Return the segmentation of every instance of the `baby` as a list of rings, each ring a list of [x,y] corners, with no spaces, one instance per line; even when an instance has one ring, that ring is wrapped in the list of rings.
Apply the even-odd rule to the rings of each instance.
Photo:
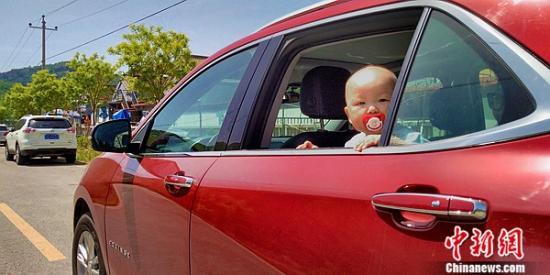
[[[350,123],[356,130],[361,132],[350,139],[345,145],[345,147],[351,147],[360,152],[366,148],[378,145],[383,124],[390,102],[395,84],[397,79],[393,72],[381,66],[369,65],[354,73],[346,82],[345,93],[346,106],[344,110]],[[306,141],[297,147],[297,149],[311,149],[319,147],[308,141]]]

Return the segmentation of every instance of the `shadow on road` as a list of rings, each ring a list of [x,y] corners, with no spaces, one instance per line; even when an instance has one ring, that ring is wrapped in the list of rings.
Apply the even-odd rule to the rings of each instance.
[[[64,158],[51,159],[49,158],[34,158],[27,160],[27,162],[22,166],[66,166],[81,165],[85,165],[86,163],[81,162],[77,161],[73,164],[67,164]]]

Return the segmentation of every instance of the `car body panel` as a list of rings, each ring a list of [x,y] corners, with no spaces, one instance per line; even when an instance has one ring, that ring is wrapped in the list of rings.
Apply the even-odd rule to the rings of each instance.
[[[159,272],[166,274],[172,274],[189,270],[189,235],[190,213],[194,195],[204,174],[217,158],[211,157],[135,158],[125,154],[113,178],[111,184],[105,212],[106,244],[109,250],[108,257],[111,274],[148,274]],[[164,184],[164,177],[182,172],[196,180],[188,192],[175,196],[169,193]],[[117,248],[113,249],[113,243],[128,252],[129,256],[124,255]]]
[[[305,155],[271,156],[267,153],[256,156],[233,156],[220,158],[208,172],[201,184],[193,210],[191,233],[191,259],[192,271],[218,273],[240,267],[246,271],[252,258],[255,263],[264,263],[263,268],[273,267],[282,273],[329,273],[336,270],[348,274],[389,274],[410,273],[420,274],[444,272],[443,262],[452,262],[451,252],[444,247],[444,237],[453,235],[453,227],[457,224],[466,229],[473,226],[483,229],[492,229],[496,236],[502,228],[511,229],[517,227],[524,229],[525,247],[524,261],[537,264],[528,268],[538,274],[549,268],[550,240],[546,236],[546,229],[550,223],[550,211],[546,204],[550,199],[550,184],[548,180],[550,136],[546,135],[529,139],[468,149],[416,154],[309,156]],[[389,214],[376,211],[371,204],[371,197],[377,193],[394,192],[407,185],[423,185],[433,187],[438,193],[486,200],[489,205],[489,217],[486,223],[463,223],[441,222],[433,229],[421,233],[396,227]],[[485,260],[469,256],[468,246],[464,244],[462,251],[464,261]],[[501,260],[512,261],[517,260],[510,256]],[[230,239],[221,243],[210,240]],[[220,264],[207,266],[205,262]]]
[[[105,207],[110,204],[107,199],[109,189],[114,173],[120,169],[119,163],[123,156],[122,154],[112,153],[104,153],[93,159],[87,167],[85,172],[78,186],[75,191],[74,198],[74,203],[75,207],[79,200],[83,200],[86,204],[95,223],[98,227],[96,230],[101,246],[101,251],[105,259],[107,258],[107,248],[105,239],[105,231],[103,226],[105,223]]]

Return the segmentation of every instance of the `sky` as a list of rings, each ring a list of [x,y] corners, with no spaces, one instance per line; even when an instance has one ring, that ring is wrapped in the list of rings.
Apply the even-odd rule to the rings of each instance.
[[[176,3],[182,0],[5,0],[0,0],[0,25],[2,29],[0,33],[0,73],[13,69],[39,65],[41,61],[41,30],[29,28],[28,24],[31,23],[35,26],[41,26],[40,19],[42,13],[46,15],[46,27],[51,28],[58,26],[58,31],[46,31],[46,64],[70,60],[77,51],[88,55],[95,53],[105,56],[106,60],[112,63],[116,62],[118,56],[108,55],[107,49],[123,41],[122,35],[130,30],[125,29],[57,57],[48,58],[83,43],[96,38]],[[287,14],[320,1],[321,0],[187,0],[187,1],[141,22],[147,26],[153,25],[162,26],[164,30],[171,30],[186,34],[190,40],[189,44],[192,54],[208,56],[227,45],[255,31],[266,24]],[[111,6],[111,8],[91,16],[85,17]]]

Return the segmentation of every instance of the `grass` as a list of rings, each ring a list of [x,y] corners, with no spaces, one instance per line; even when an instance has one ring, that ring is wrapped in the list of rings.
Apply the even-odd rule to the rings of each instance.
[[[92,149],[91,142],[88,136],[77,136],[77,158],[76,158],[78,162],[87,163],[91,161],[94,158],[101,154],[101,152],[96,151]]]

